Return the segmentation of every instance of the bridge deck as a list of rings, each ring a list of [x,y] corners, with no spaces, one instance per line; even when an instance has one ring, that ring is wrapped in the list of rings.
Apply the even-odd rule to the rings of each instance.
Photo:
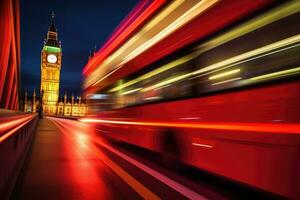
[[[122,185],[112,185],[111,179],[120,179],[96,157],[98,155],[81,151],[82,147],[75,143],[69,138],[64,135],[53,122],[48,119],[42,119],[39,122],[30,158],[24,170],[23,177],[20,184],[17,199],[41,199],[45,200],[50,199],[106,199],[124,199],[123,195],[127,196],[128,191],[132,190],[126,184],[122,184],[122,180],[117,181]],[[132,193],[130,195],[132,198]]]

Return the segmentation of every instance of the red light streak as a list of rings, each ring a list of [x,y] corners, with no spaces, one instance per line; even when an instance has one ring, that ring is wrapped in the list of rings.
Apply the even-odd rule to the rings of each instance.
[[[91,71],[93,70],[104,61],[105,58],[110,54],[129,37],[138,27],[142,24],[156,11],[167,1],[163,0],[156,0],[158,1],[153,1],[149,6],[146,3],[142,4],[138,4],[137,6],[132,13],[128,15],[127,19],[121,24],[119,28],[115,33],[107,42],[96,54],[94,58],[89,62],[83,70],[83,74],[86,75]],[[144,9],[141,14],[140,13],[142,9]],[[144,6],[148,6],[149,7],[144,8]],[[135,19],[132,23],[133,18],[135,18]]]
[[[2,122],[0,125],[0,132],[2,132],[13,127],[19,125],[17,124],[23,123],[23,122],[33,118],[33,116],[34,116],[36,115],[32,115],[28,116],[28,115],[25,117],[23,116],[18,119],[10,120],[12,121]]]
[[[118,164],[114,162],[97,148],[91,141],[94,141],[101,145],[101,142],[94,137],[89,134],[94,131],[88,128],[90,127],[81,126],[85,124],[74,121],[67,120],[48,117],[57,125],[62,134],[63,134],[72,142],[67,144],[67,150],[70,151],[70,155],[74,156],[78,156],[78,154],[85,154],[79,159],[84,161],[86,157],[97,157],[102,161],[110,168],[131,187],[139,194],[145,199],[149,199],[159,200],[160,198],[132,176],[118,165]],[[87,181],[90,183],[90,178],[95,182],[99,181],[98,177],[96,173],[93,169],[95,166],[88,163],[83,167],[80,165],[74,165],[72,172],[74,181],[79,183]],[[96,190],[99,188],[88,188],[84,184],[82,190],[87,194],[92,195],[86,192],[90,190],[96,193],[94,190]],[[83,133],[87,144],[86,148],[82,148],[82,144],[81,137],[83,137]],[[79,147],[79,151],[74,151],[75,147]],[[78,132],[78,130],[82,132],[82,134]],[[84,169],[85,173],[81,173]]]
[[[130,157],[114,148],[108,145],[101,141],[97,140],[96,142],[107,149],[112,152],[131,163],[132,164],[159,180],[175,190],[183,195],[189,199],[193,199],[206,200],[206,198],[199,194],[193,191],[181,184],[176,182],[164,175],[158,172],[136,160]]]
[[[258,1],[246,1],[248,0],[238,1],[233,4],[228,0],[226,1],[221,1],[211,9],[199,16],[183,27],[169,35],[167,38],[162,40],[158,43],[142,53],[119,68],[112,74],[105,79],[107,80],[102,79],[100,84],[88,85],[84,90],[85,93],[92,93],[100,90],[122,78],[143,68],[171,53],[178,49],[183,47],[212,33],[229,24],[234,22],[244,16],[246,16],[255,10],[265,6],[272,2],[268,0]],[[85,68],[89,67],[88,72],[84,71],[82,72],[86,77],[96,69],[103,60],[97,64],[89,62]],[[199,26],[207,27],[204,29],[198,29]],[[98,55],[93,58],[98,60]],[[211,21],[215,21],[217,23],[211,23]]]
[[[187,128],[210,129],[224,130],[245,131],[262,132],[283,133],[300,134],[300,124],[288,124],[280,123],[282,124],[260,123],[206,123],[192,123],[170,122],[147,122],[129,121],[107,120],[98,119],[94,118],[81,118],[80,121],[88,123],[104,123],[113,124],[132,125],[151,126],[168,127]]]
[[[113,32],[111,36],[101,49],[100,51],[109,46],[113,41],[115,39],[124,31],[137,16],[142,12],[145,7],[149,2],[149,0],[148,1],[146,0],[147,1],[142,1],[138,2],[138,3],[132,11],[124,18],[120,24],[115,30],[115,32]],[[96,52],[99,53],[101,52]]]
[[[17,130],[18,130],[25,125],[35,117],[37,115],[32,115],[24,117],[23,118],[12,121],[2,123],[1,125],[0,123],[0,132],[3,132],[9,130],[7,129],[11,129],[11,130],[6,133],[5,134],[0,136],[0,143],[1,143],[11,136],[11,135],[15,134]],[[12,129],[10,128],[14,128]]]
[[[189,199],[194,199],[205,200],[208,199],[179,183],[171,179],[157,171],[130,157],[118,150],[107,144],[98,137],[95,137],[88,135],[89,139],[105,148],[111,152],[122,158],[153,177],[172,188],[183,195]],[[91,148],[91,152],[96,152],[100,159],[113,170],[125,181],[145,199],[161,199],[158,197],[148,189],[135,179],[123,169],[115,163],[102,153],[91,143],[88,148]],[[71,137],[72,133],[77,133],[73,131],[82,128],[83,124],[79,122],[62,119],[50,118],[53,121],[60,126],[60,130],[68,137]],[[89,130],[85,131],[81,131],[86,134],[90,134],[88,132],[93,130]]]

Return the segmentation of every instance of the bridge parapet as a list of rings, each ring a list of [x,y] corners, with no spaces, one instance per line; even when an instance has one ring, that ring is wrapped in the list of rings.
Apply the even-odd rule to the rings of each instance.
[[[32,142],[38,120],[37,114],[27,114],[20,112],[16,112],[4,110],[0,110],[0,199],[9,199],[22,167],[23,163],[30,148],[31,141]]]

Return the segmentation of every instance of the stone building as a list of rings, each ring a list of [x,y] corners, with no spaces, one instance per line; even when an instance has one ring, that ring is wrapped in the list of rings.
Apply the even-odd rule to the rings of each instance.
[[[87,112],[87,107],[85,103],[80,96],[75,98],[73,94],[69,99],[68,97],[66,93],[65,92],[64,98],[57,102],[54,107],[55,108],[54,112],[48,113],[44,113],[48,115],[70,116],[76,116],[74,117],[80,116],[84,116]],[[38,112],[39,104],[39,99],[36,95],[36,93],[34,89],[32,97],[28,95],[27,91],[25,92],[24,103],[24,112],[31,112],[33,113]]]
[[[41,53],[41,74],[40,91],[42,91],[42,105],[44,114],[49,115],[79,116],[84,116],[87,111],[87,107],[80,97],[77,97],[76,100],[72,94],[71,100],[67,98],[67,94],[65,94],[63,100],[59,98],[60,76],[62,60],[62,52],[61,43],[58,39],[58,35],[56,27],[54,23],[54,13],[52,13],[51,18],[51,22],[44,43]],[[27,92],[25,93],[24,106],[24,112],[36,112],[39,107],[39,100],[37,99],[35,89],[33,93],[32,99],[28,98]]]

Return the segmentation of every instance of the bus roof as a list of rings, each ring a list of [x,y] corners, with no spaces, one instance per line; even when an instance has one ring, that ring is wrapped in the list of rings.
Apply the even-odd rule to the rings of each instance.
[[[270,0],[251,1],[245,0],[236,1],[226,0],[220,1],[216,0],[198,1],[199,0],[183,1],[180,0],[176,1],[152,1],[152,3],[141,2],[122,23],[105,45],[101,48],[87,64],[84,69],[85,80],[83,88],[85,93],[95,92],[104,88],[146,66],[172,53],[177,50],[206,37],[261,8],[270,3]]]

